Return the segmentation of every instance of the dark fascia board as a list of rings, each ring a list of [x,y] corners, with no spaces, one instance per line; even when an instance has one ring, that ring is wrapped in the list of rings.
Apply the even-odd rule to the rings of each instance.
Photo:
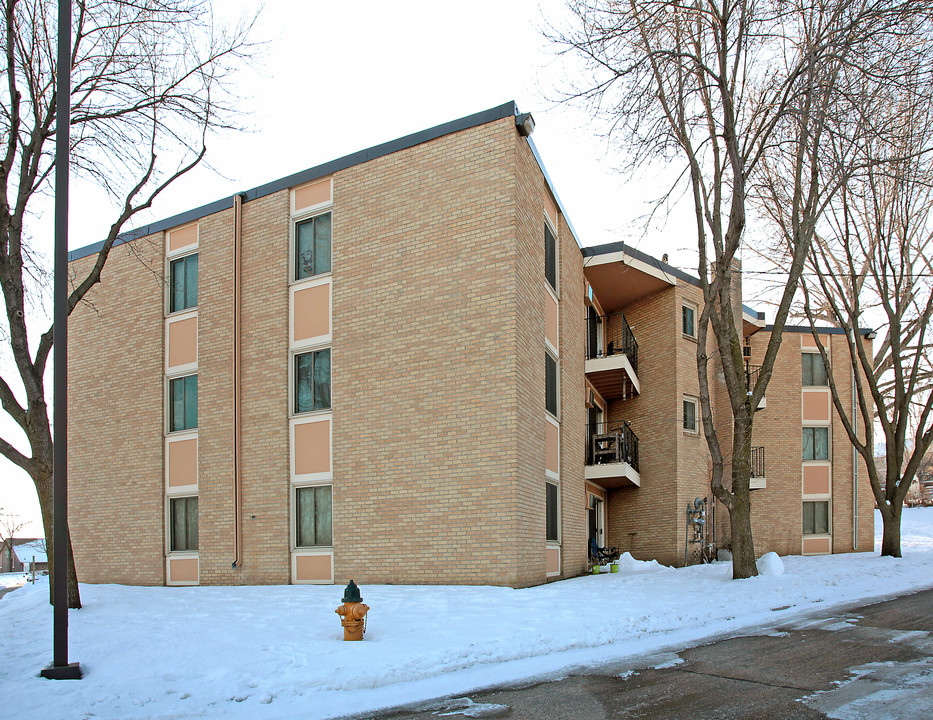
[[[757,311],[747,305],[743,303],[742,308],[744,313],[763,321],[765,318],[765,312]]]
[[[501,105],[384,143],[372,147],[281,178],[241,193],[246,202],[323,177],[368,161],[439,138],[445,135],[464,130],[518,114],[518,108],[513,100]],[[228,197],[121,234],[114,242],[114,246],[185,224],[232,207],[232,199]],[[102,241],[69,252],[69,262],[98,253],[104,245]],[[543,171],[543,166],[535,150],[535,155]]]
[[[815,329],[818,334],[837,335],[843,335],[847,333],[848,329],[837,327],[817,327]],[[783,333],[787,333],[810,334],[812,330],[810,326],[785,326]],[[864,336],[870,334],[875,331],[871,328],[859,328],[858,333]],[[773,332],[775,325],[766,325],[763,330],[769,332]]]
[[[700,287],[700,279],[682,271],[622,242],[614,242],[602,245],[580,248],[584,257],[589,257],[620,252],[624,252],[632,257],[656,268],[663,273],[670,275],[696,286]]]

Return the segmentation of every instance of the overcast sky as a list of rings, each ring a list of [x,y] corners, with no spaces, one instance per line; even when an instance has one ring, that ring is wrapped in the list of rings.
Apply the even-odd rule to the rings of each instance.
[[[267,0],[253,36],[267,42],[262,59],[239,75],[237,87],[251,132],[214,137],[207,151],[211,168],[202,167],[167,191],[139,224],[161,219],[365,148],[513,100],[523,112],[531,112],[537,122],[533,138],[567,214],[584,246],[624,240],[657,257],[668,252],[673,264],[690,271],[695,253],[689,214],[645,233],[642,220],[650,201],[666,188],[648,171],[633,179],[615,172],[620,162],[584,111],[554,102],[573,68],[560,60],[541,33],[547,22],[561,26],[566,17],[563,0],[473,0],[467,3],[356,1],[349,3],[297,3],[290,0]],[[113,215],[104,196],[76,180],[73,184],[69,246],[73,249],[102,240]],[[30,479],[1,460],[0,506],[38,519],[38,507]],[[231,22],[257,6],[253,0],[223,0],[214,3],[220,19]],[[9,437],[5,422],[0,432]],[[26,532],[42,533],[37,526]]]

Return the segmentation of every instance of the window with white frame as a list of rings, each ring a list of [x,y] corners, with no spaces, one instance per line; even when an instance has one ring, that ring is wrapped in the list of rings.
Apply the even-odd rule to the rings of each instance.
[[[558,485],[551,482],[546,482],[546,540],[549,542],[559,542],[559,500]]]
[[[193,496],[171,498],[169,502],[169,520],[170,550],[174,552],[198,550],[198,496]]]
[[[323,349],[302,353],[294,355],[294,387],[293,410],[296,414],[321,410],[331,409],[331,352],[329,347]]]
[[[331,271],[332,228],[332,214],[328,212],[296,221],[294,233],[294,279],[299,280]]]
[[[553,289],[557,291],[557,246],[556,237],[546,222],[544,228],[545,252],[545,275],[548,282]]]
[[[169,432],[175,432],[196,429],[198,425],[198,397],[197,384],[198,376],[195,374],[176,378],[169,379]]]
[[[688,432],[697,433],[699,424],[698,419],[699,402],[697,398],[684,395],[682,403],[682,422],[683,430]]]
[[[687,337],[693,338],[697,338],[696,317],[696,307],[689,304],[682,304],[682,334]]]
[[[802,461],[816,461],[829,459],[829,427],[802,427]]]
[[[559,407],[559,388],[558,365],[557,360],[547,351],[545,351],[546,391],[546,410],[557,418]]]
[[[296,525],[295,529],[296,547],[333,546],[332,529],[332,486],[328,485],[321,486],[300,487],[295,489],[295,517]]]
[[[829,501],[805,501],[803,504],[803,535],[825,534],[829,534]]]
[[[828,386],[828,381],[826,367],[819,353],[802,353],[802,386]]]
[[[198,306],[198,253],[170,261],[169,311],[173,313]]]

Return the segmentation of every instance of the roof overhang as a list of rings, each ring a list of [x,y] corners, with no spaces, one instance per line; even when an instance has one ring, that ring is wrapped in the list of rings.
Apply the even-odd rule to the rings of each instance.
[[[608,314],[616,311],[637,300],[677,284],[676,277],[624,250],[614,252],[584,257],[584,274],[598,298],[603,311]]]

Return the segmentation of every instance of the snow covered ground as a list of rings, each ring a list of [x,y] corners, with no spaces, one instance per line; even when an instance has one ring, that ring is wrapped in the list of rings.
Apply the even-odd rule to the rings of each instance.
[[[15,587],[21,586],[26,582],[28,575],[25,573],[18,572],[20,573],[0,573],[0,588]]]
[[[36,676],[51,660],[52,620],[46,579],[6,594],[0,601],[0,691],[4,717],[41,720],[63,718],[303,718],[325,718],[465,692],[481,687],[692,644],[715,634],[779,622],[821,608],[933,586],[933,508],[904,510],[902,560],[867,553],[814,557],[785,557],[756,579],[732,582],[730,565],[722,563],[674,570],[650,563],[629,562],[621,573],[584,577],[523,590],[489,587],[362,586],[362,598],[371,608],[364,643],[344,643],[336,609],[343,587],[311,586],[148,588],[107,585],[82,585],[83,610],[70,613],[70,659],[80,662],[85,673],[83,681],[46,681]]]

